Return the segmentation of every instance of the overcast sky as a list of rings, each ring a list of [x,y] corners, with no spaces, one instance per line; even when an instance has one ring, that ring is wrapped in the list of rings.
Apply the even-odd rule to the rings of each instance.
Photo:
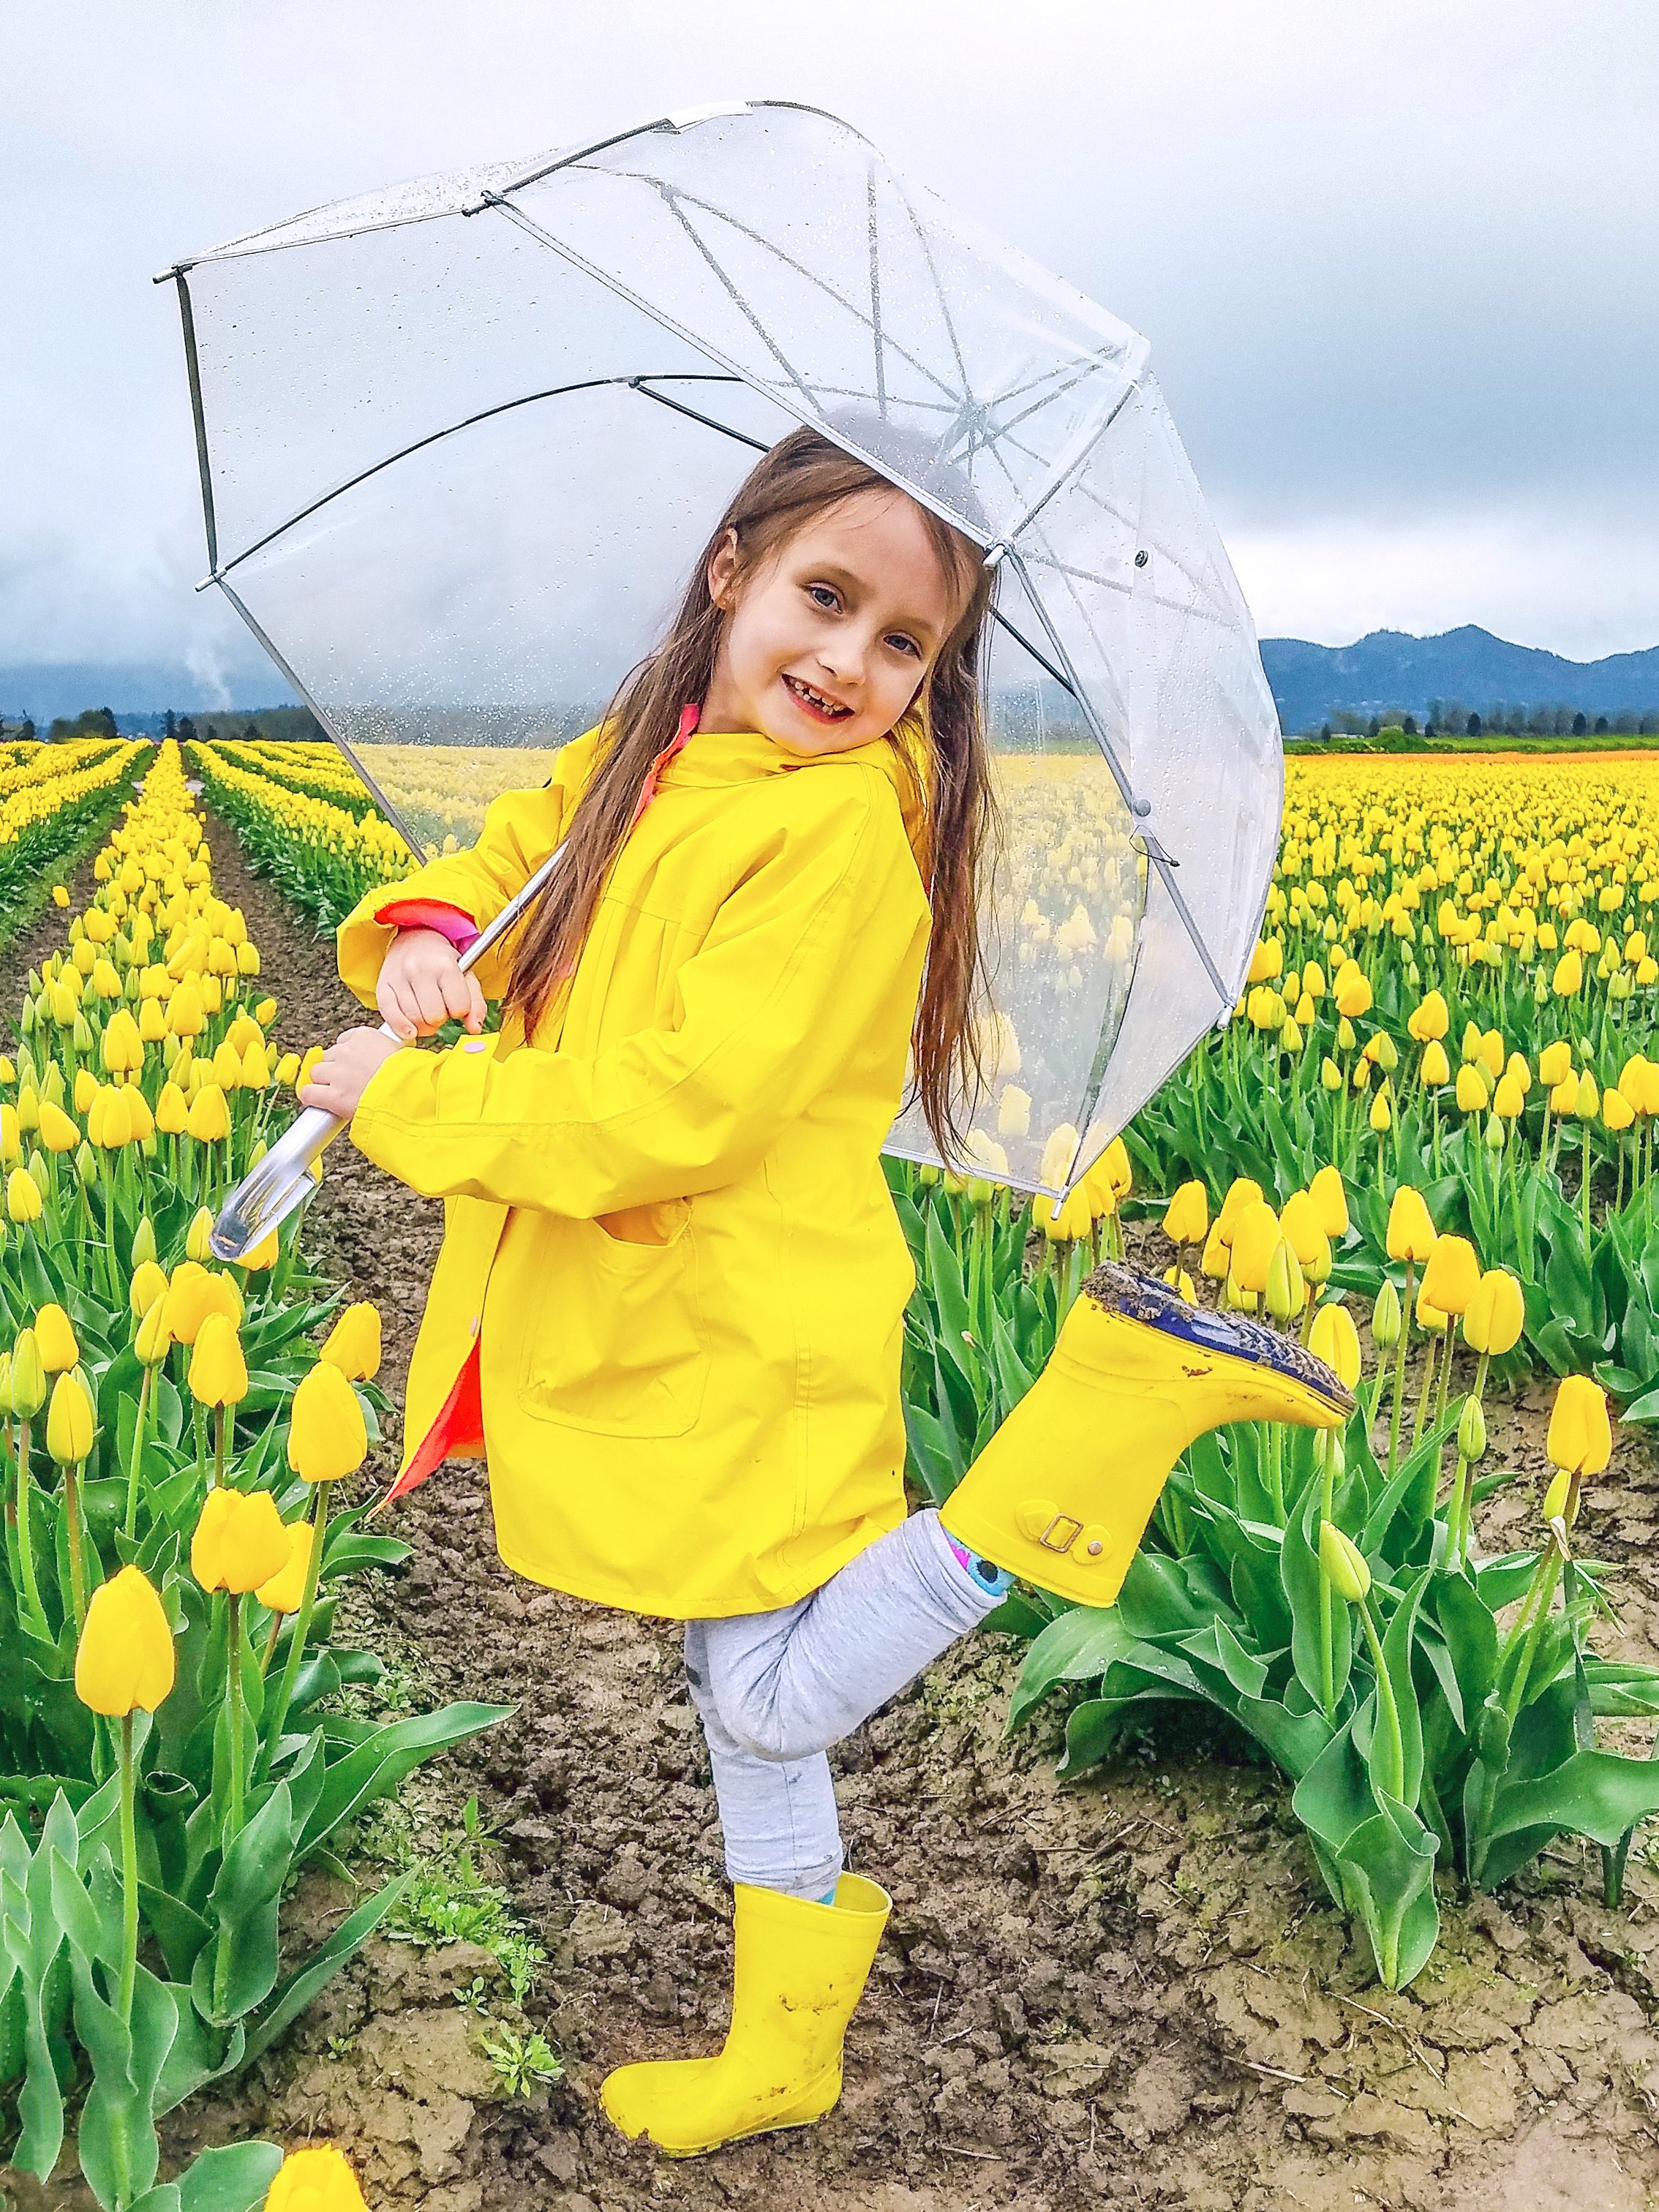
[[[0,661],[179,659],[235,678],[258,657],[216,599],[191,590],[205,566],[174,295],[149,280],[178,258],[314,204],[431,170],[532,153],[715,98],[790,97],[844,115],[902,168],[1071,279],[1141,331],[1263,633],[1343,642],[1380,625],[1428,633],[1468,622],[1582,658],[1659,643],[1659,6],[1648,0],[0,0],[0,131],[6,314],[0,377]]]

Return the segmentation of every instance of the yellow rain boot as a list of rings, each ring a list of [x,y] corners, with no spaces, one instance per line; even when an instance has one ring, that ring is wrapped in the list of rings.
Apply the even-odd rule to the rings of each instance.
[[[670,2157],[694,2156],[750,2136],[810,2124],[828,2114],[841,2096],[842,2047],[846,2029],[866,1985],[891,1904],[880,1887],[859,1876],[842,1875],[830,1905],[801,1900],[769,1889],[739,1884],[734,1889],[734,1984],[731,2025],[722,2051],[709,2058],[637,2063],[614,2070],[601,2085],[600,2101],[607,2116],[630,2140],[644,2136]]]
[[[1205,1431],[1232,1421],[1266,1420],[1327,1428],[1339,1425],[1353,1408],[1352,1396],[1329,1368],[1295,1342],[1256,1322],[1189,1305],[1164,1283],[1116,1263],[1103,1264],[1086,1279],[1043,1370],[939,1510],[941,1522],[963,1546],[1036,1584],[1085,1606],[1106,1607],[1114,1601],[1165,1482],[1179,1455]]]

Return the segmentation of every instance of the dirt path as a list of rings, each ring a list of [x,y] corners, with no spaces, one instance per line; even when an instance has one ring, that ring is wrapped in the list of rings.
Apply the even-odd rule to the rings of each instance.
[[[1236,1741],[1166,1735],[1092,1785],[1060,1790],[1043,1743],[1000,1734],[1016,1659],[1000,1638],[981,1638],[841,1747],[836,1767],[853,1863],[892,1889],[895,1922],[851,2037],[844,2103],[820,2128],[679,2165],[625,2151],[593,2107],[602,2073],[626,2058],[711,2049],[723,2023],[730,1956],[713,1799],[671,1632],[519,1583],[496,1559],[480,1475],[446,1469],[400,1510],[415,1559],[379,1596],[374,1634],[396,1668],[428,1693],[517,1701],[513,1718],[448,1761],[418,1812],[440,1844],[476,1789],[518,1907],[550,1954],[535,2011],[567,2060],[566,2081],[526,2101],[495,2099],[451,1993],[477,1971],[473,1954],[376,1946],[203,2130],[334,2133],[362,2162],[371,2203],[450,2212],[629,2212],[652,2204],[774,2212],[1065,2212],[1095,2204],[1244,2212],[1383,2206],[1455,2212],[1503,2197],[1516,2212],[1632,2212],[1659,2204],[1659,1882],[1645,1859],[1632,1866],[1632,1908],[1608,1912],[1577,1851],[1560,1851],[1497,1898],[1443,1899],[1447,1937],[1435,1965],[1401,1996],[1371,1986],[1322,1894],[1279,1780]],[[311,1251],[384,1312],[387,1390],[398,1399],[441,1212],[392,1186],[341,1141],[310,1218]],[[322,944],[243,866],[233,834],[213,826],[215,886],[245,908],[289,1047],[328,1038],[355,1013]],[[1627,1633],[1650,1650],[1659,1612],[1654,1468],[1639,1448],[1582,1526],[1589,1544],[1635,1557]]]

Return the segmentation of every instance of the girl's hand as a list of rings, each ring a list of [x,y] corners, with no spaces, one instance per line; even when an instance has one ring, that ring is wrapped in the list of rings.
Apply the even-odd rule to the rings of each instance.
[[[377,1030],[358,1027],[346,1030],[314,1065],[309,1080],[298,1087],[297,1097],[303,1106],[320,1108],[344,1121],[352,1118],[369,1080],[385,1061],[405,1048]]]
[[[434,1034],[448,1018],[462,1019],[474,1035],[482,1029],[486,1011],[483,991],[471,975],[461,969],[454,948],[441,933],[424,928],[403,931],[385,957],[377,981],[377,1005],[386,1022],[404,1039]]]

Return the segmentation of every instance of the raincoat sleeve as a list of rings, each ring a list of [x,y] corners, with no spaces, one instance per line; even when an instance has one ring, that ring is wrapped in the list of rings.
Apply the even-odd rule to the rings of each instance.
[[[406,902],[435,902],[457,908],[482,930],[559,843],[592,764],[593,744],[591,734],[564,747],[548,785],[539,788],[504,793],[489,804],[477,842],[470,848],[432,860],[394,884],[381,884],[367,894],[341,924],[337,933],[337,963],[342,981],[364,1006],[373,1007],[381,963],[398,935],[397,925],[377,920],[379,910]],[[507,969],[503,956],[493,950],[473,969],[487,998],[498,998],[506,986]]]
[[[367,1085],[352,1124],[353,1141],[363,1154],[426,1197],[464,1196],[582,1218],[725,1187],[759,1160],[787,1124],[830,1085],[878,1019],[902,1000],[904,1035],[914,1011],[927,938],[927,907],[891,787],[873,781],[804,823],[781,830],[720,903],[704,943],[679,971],[677,1024],[640,1031],[587,1057],[526,1046],[502,1053],[499,1036],[465,1040],[441,1054],[408,1048],[386,1060]]]

